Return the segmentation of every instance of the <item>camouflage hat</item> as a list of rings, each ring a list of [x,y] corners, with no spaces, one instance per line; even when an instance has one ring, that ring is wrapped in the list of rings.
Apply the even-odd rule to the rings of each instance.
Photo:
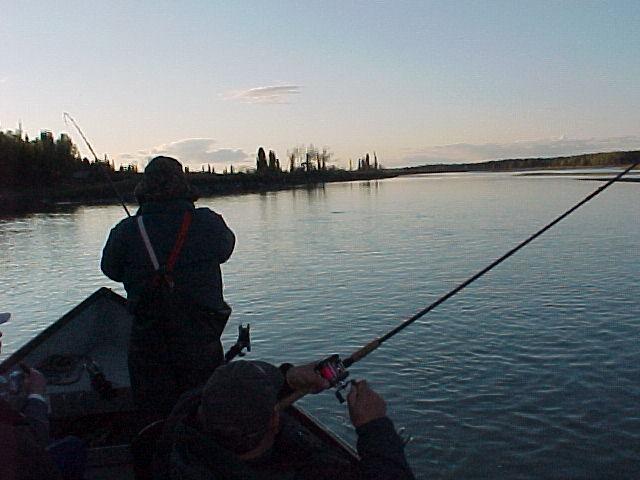
[[[202,394],[199,416],[204,433],[212,436],[221,446],[239,454],[247,452],[255,448],[264,437],[268,430],[270,421],[277,403],[277,395],[285,380],[277,367],[265,362],[240,360],[218,367],[205,385]]]
[[[136,187],[134,193],[137,199],[140,204],[151,201],[159,201],[179,199],[183,199],[193,201],[197,200],[198,196],[197,190],[189,184],[183,172],[182,164],[177,160],[170,157],[158,156],[151,160],[145,169],[143,177]]]

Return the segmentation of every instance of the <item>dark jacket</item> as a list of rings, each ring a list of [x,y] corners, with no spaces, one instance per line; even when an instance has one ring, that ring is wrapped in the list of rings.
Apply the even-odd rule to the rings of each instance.
[[[49,424],[47,416],[47,405],[42,401],[35,399],[28,399],[21,413],[17,412],[6,402],[0,399],[0,478],[4,480],[49,479],[55,480],[61,478],[61,473],[54,464],[53,460],[45,450],[49,437]]]
[[[160,264],[165,264],[176,241],[185,211],[190,211],[193,215],[187,238],[174,269],[174,279],[177,287],[189,293],[197,304],[211,310],[224,309],[223,289],[220,265],[230,257],[235,245],[235,237],[220,215],[207,208],[195,208],[192,202],[184,200],[172,200],[163,202],[150,202],[142,205],[135,216],[123,220],[112,229],[103,251],[101,266],[103,272],[112,280],[123,283],[130,303],[134,306],[142,293],[154,276],[153,268],[139,231],[136,216],[143,215],[144,224]]]
[[[281,429],[271,450],[261,458],[250,462],[241,460],[233,453],[225,449],[200,431],[196,418],[199,401],[198,394],[184,395],[166,423],[164,434],[159,444],[155,465],[156,479],[163,480],[344,480],[409,480],[414,478],[405,458],[403,444],[390,419],[384,417],[357,428],[358,438],[357,447],[361,460],[357,465],[351,464],[348,459],[339,452],[331,451],[308,431],[285,412],[281,417]]]

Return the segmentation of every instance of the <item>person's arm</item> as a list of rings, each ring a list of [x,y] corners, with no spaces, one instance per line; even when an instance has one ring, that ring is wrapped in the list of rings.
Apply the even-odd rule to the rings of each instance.
[[[303,396],[310,393],[315,394],[327,389],[330,387],[330,383],[319,374],[315,368],[317,364],[313,363],[297,366],[287,363],[280,365],[279,369],[284,377],[284,383],[278,395],[279,404],[279,408],[283,409]]]
[[[396,432],[392,422],[386,415],[386,403],[380,396],[367,385],[365,380],[353,383],[347,398],[350,417],[358,435],[357,449],[361,459],[361,468],[362,478],[368,480],[384,480],[382,479],[406,480],[415,479],[405,457],[403,441]]]
[[[236,240],[235,235],[225,222],[222,216],[215,212],[210,211],[212,221],[211,226],[215,240],[215,244],[214,244],[216,260],[221,264],[227,261],[230,257],[234,249]]]
[[[25,373],[25,378],[23,387],[28,396],[22,412],[34,436],[42,446],[46,446],[49,442],[49,431],[50,427],[48,415],[48,405],[44,397],[46,388],[46,378],[38,371],[32,368],[24,367]]]
[[[124,242],[122,230],[120,226],[122,224],[118,224],[111,230],[107,241],[102,252],[101,267],[102,272],[108,277],[116,282],[120,282],[123,280],[124,272],[124,257],[126,249]]]

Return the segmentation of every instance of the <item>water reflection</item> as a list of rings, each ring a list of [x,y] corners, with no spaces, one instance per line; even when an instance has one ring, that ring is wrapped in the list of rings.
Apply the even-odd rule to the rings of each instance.
[[[560,476],[587,478],[601,472],[620,478],[640,469],[640,426],[636,420],[640,386],[640,306],[632,293],[640,266],[636,245],[640,227],[635,211],[619,206],[637,204],[638,184],[617,185],[449,302],[442,305],[352,369],[354,378],[367,377],[384,395],[397,426],[408,426],[416,439],[408,448],[408,455],[420,478],[551,478]],[[260,194],[203,199],[199,202],[220,212],[238,236],[237,252],[223,268],[227,297],[234,309],[224,341],[232,342],[237,322],[252,323],[255,346],[251,356],[271,361],[304,361],[336,352],[347,355],[410,316],[489,263],[595,188],[594,183],[555,178],[457,174],[446,178],[422,177],[328,185]],[[100,286],[121,287],[104,279],[99,270],[99,254],[110,227],[125,215],[120,206],[75,207],[70,211],[0,221],[0,310],[13,312],[12,322],[3,327],[3,357]],[[335,430],[353,440],[353,432],[343,424],[346,414],[330,395],[306,399],[303,403]],[[609,252],[632,252],[620,259]]]
[[[49,204],[36,206],[34,205],[24,205],[24,211],[20,211],[13,213],[0,213],[0,227],[4,221],[8,222],[22,218],[28,218],[37,215],[55,215],[61,213],[73,213],[83,206],[79,204],[73,203],[57,203],[55,204]]]

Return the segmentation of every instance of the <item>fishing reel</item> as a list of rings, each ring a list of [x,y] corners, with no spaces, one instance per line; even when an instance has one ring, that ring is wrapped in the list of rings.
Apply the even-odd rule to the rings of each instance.
[[[250,329],[250,324],[247,324],[246,327],[241,324],[238,327],[238,337],[236,343],[229,349],[225,355],[224,360],[225,363],[228,363],[232,360],[237,356],[242,357],[247,354],[242,350],[246,349],[247,352],[251,352]]]
[[[343,362],[338,354],[334,354],[316,364],[315,370],[325,379],[330,383],[331,387],[336,388],[335,396],[341,404],[345,402],[342,392],[352,381],[345,381],[349,375]]]
[[[103,398],[107,400],[112,400],[117,396],[117,392],[114,388],[112,383],[108,380],[98,364],[92,359],[87,359],[84,366],[87,371],[88,372],[92,389],[98,393]]]

